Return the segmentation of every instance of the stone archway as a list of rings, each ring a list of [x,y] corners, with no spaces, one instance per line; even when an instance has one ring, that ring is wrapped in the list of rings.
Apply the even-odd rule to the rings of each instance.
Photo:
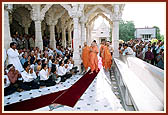
[[[85,41],[86,41],[86,37],[88,30],[89,27],[86,27],[87,24],[91,18],[90,16],[96,14],[94,13],[99,13],[99,16],[101,13],[105,13],[110,15],[110,19],[108,19],[106,16],[105,18],[110,21],[110,20],[114,23],[112,25],[113,29],[113,33],[116,33],[111,35],[113,35],[113,42],[114,50],[116,51],[116,55],[114,52],[114,56],[116,57],[120,55],[117,54],[118,50],[119,28],[119,20],[121,19],[123,7],[125,5],[119,4],[74,4],[58,4],[61,6],[65,9],[70,17],[70,21],[61,21],[63,25],[64,23],[67,31],[67,27],[68,29],[68,33],[73,30],[73,40],[74,56],[74,60],[76,60],[75,65],[79,65],[81,60],[79,54],[79,50],[78,52],[79,45]],[[42,32],[42,21],[45,20],[45,16],[47,12],[48,11],[52,8],[53,4],[32,4],[27,7],[30,9],[30,15],[35,24],[35,46],[42,50],[43,49]],[[4,14],[8,20],[4,23],[7,25],[9,24],[9,20],[8,9],[11,9],[9,8],[5,8],[5,13]],[[62,27],[58,29],[56,30],[58,31],[62,31]],[[9,37],[7,38],[8,34],[6,37],[7,40]],[[54,31],[53,31],[50,33],[54,33]],[[54,25],[55,23],[54,21],[54,23],[52,22]],[[63,20],[63,17],[62,19],[59,20]],[[9,29],[5,29],[8,30],[9,32]],[[8,5],[6,6],[11,6],[9,5]],[[52,27],[51,27],[49,28],[54,28]]]

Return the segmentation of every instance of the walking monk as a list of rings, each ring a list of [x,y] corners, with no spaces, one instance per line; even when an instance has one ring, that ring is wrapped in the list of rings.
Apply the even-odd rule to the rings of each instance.
[[[104,65],[104,60],[103,57],[104,59],[103,53],[104,55],[105,42],[106,41],[102,41],[101,43],[100,50],[100,56],[102,59],[102,65]]]
[[[98,59],[97,55],[99,51],[98,52],[98,48],[96,44],[96,41],[93,41],[90,48],[90,56],[89,54],[90,58],[90,64],[91,72],[88,74],[92,74],[94,70],[95,71],[98,72]]]
[[[109,42],[106,42],[106,46],[104,47],[103,60],[104,63],[103,66],[107,72],[111,67],[112,63],[112,58],[111,53],[109,48],[110,44]]]
[[[88,47],[86,42],[84,42],[84,46],[82,50],[82,56],[81,57],[83,62],[84,68],[85,69],[84,74],[86,72],[89,66],[89,56],[90,50],[89,45]]]

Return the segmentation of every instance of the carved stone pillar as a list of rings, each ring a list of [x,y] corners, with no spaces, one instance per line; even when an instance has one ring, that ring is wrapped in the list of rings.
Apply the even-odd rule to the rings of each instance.
[[[22,20],[22,24],[24,28],[25,32],[23,33],[28,34],[28,30],[32,21],[31,19],[24,15],[23,14]]]
[[[88,39],[88,27],[86,27],[86,38],[87,46],[89,42]]]
[[[66,28],[62,28],[62,44],[65,49],[66,46]]]
[[[113,56],[115,57],[119,57],[119,50],[118,52],[119,44],[119,21],[113,21],[113,25],[112,34],[112,44],[114,49],[114,53]]]
[[[41,10],[40,12],[41,8],[40,4],[33,4],[32,6],[33,8],[31,12],[31,17],[32,19],[35,23],[35,47],[39,47],[40,50],[43,50],[43,43],[41,29],[41,23],[43,19],[44,21],[44,15],[41,15]]]
[[[112,31],[112,43],[114,50],[113,56],[115,57],[119,57],[119,50],[118,52],[119,44],[119,22],[121,19],[121,14],[120,9],[118,4],[117,4],[115,5],[114,6],[114,12],[112,17],[111,17],[113,21],[113,25],[111,26],[113,26]]]
[[[56,49],[56,45],[55,34],[55,24],[48,25],[50,26],[50,47],[54,49],[55,50]]]
[[[35,20],[35,47],[39,47],[40,50],[43,50],[43,43],[41,31],[41,21],[39,20]]]
[[[74,24],[73,39],[73,49],[74,51],[73,56],[73,60],[75,60],[74,63],[77,67],[78,65],[78,67],[80,71],[80,67],[81,61],[79,51],[79,42],[80,44],[79,38],[79,34],[78,29],[79,31],[78,24],[79,18],[77,17],[75,17],[73,18]]]
[[[10,44],[12,40],[10,33],[9,19],[9,11],[12,10],[12,6],[10,5],[6,5],[4,11],[4,48],[7,50],[10,46]]]
[[[72,36],[71,32],[72,32],[69,28],[68,30],[68,44],[70,45],[72,40]]]
[[[82,30],[81,35],[81,44],[83,47],[84,42],[86,42],[86,28],[84,23],[82,23],[81,26],[81,32]]]

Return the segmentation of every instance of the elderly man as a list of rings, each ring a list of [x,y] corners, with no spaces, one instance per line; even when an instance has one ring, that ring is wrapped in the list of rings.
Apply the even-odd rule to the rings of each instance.
[[[23,84],[22,80],[17,80],[20,78],[22,78],[21,74],[17,71],[19,70],[15,70],[15,66],[14,68],[13,64],[9,64],[7,67],[8,72],[7,73],[8,78],[9,78],[10,83],[10,87],[16,88],[18,92],[19,90],[19,92],[25,90],[29,90],[29,87]]]

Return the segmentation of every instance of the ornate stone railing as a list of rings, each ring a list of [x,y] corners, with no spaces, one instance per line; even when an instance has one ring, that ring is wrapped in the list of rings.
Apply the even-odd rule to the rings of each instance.
[[[135,57],[131,56],[120,56],[120,58],[114,58],[114,70],[117,80],[118,81],[122,97],[123,97],[125,109],[127,110],[127,106],[131,105],[134,106],[135,110],[140,111],[163,111],[164,109],[164,71],[158,68],[139,59]]]

